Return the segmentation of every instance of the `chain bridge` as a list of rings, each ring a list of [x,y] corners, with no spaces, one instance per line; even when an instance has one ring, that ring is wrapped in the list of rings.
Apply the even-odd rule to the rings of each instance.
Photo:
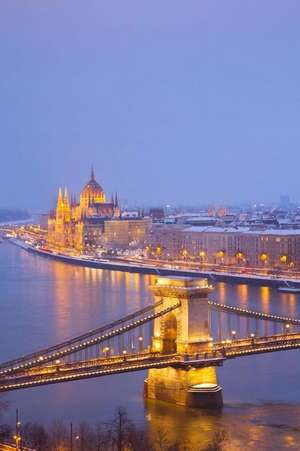
[[[218,385],[216,367],[221,366],[228,360],[258,354],[290,350],[300,348],[300,319],[265,313],[211,301],[209,297],[213,289],[206,279],[175,278],[159,278],[151,288],[156,302],[137,311],[71,339],[0,364],[0,393],[50,384],[54,384],[148,369],[148,375],[144,385],[145,397],[196,407],[218,407],[222,405],[222,388]]]

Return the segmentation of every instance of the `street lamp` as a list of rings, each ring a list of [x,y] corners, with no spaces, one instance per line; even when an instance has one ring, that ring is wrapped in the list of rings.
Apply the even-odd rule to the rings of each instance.
[[[103,350],[107,358],[109,355],[110,348],[108,346],[103,349],[105,350]]]
[[[143,337],[141,336],[138,337],[139,343],[139,350],[142,351],[143,347]]]
[[[17,451],[21,451],[22,449],[22,445],[21,428],[21,422],[19,419],[19,412],[17,408],[16,410],[16,432],[14,437],[16,444],[16,449]]]
[[[70,426],[70,451],[73,451],[73,425],[71,421]],[[80,439],[79,435],[75,435],[75,437],[74,437],[76,441]]]
[[[236,336],[236,331],[234,330],[231,331],[232,337],[233,340]]]

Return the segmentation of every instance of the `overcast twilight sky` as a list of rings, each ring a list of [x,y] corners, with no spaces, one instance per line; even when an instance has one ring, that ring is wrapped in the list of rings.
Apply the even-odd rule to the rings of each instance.
[[[91,164],[95,167],[97,179],[108,194],[117,190],[120,197],[132,202],[156,205],[163,203],[179,204],[228,203],[257,200],[275,201],[280,194],[289,193],[294,201],[300,201],[300,0],[110,0],[2,0],[0,6],[0,154],[0,205],[47,209],[52,206],[58,186],[67,185],[70,191],[79,192],[88,178]]]

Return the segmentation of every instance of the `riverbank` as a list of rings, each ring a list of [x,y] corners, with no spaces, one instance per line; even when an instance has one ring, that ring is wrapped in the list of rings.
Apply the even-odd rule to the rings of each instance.
[[[15,220],[5,221],[0,221],[0,227],[12,226],[23,225],[32,224],[33,220],[33,219],[31,216],[30,218],[24,219]]]
[[[161,276],[174,276],[199,277],[205,277],[213,281],[227,282],[251,284],[281,287],[287,283],[295,287],[300,287],[300,280],[298,279],[256,275],[250,274],[239,274],[227,272],[186,269],[178,269],[142,263],[136,263],[122,262],[111,259],[106,259],[96,258],[98,259],[80,257],[47,251],[33,246],[19,239],[11,238],[9,242],[22,248],[31,253],[37,254],[46,258],[49,258],[71,264],[76,265],[99,269],[104,269],[114,271],[119,271],[133,273]]]

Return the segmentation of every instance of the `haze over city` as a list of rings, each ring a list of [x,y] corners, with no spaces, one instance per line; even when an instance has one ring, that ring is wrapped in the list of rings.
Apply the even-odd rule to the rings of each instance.
[[[300,189],[299,178],[300,156],[299,97],[300,0],[192,0],[188,1],[101,0],[2,0],[0,8],[0,375],[0,451],[171,451],[299,450],[300,434]]]
[[[85,181],[93,162],[99,182],[108,193],[117,191],[131,203],[168,204],[234,203],[255,200],[268,201],[276,200],[281,193],[289,193],[293,201],[300,200],[300,188],[296,182],[300,160],[299,104],[298,85],[300,66],[298,55],[300,49],[299,2],[290,0],[285,2],[271,0],[244,2],[230,0],[225,2],[208,1],[183,3],[178,1],[152,2],[130,1],[126,2],[72,1],[25,1],[5,0],[1,3],[0,26],[0,56],[1,134],[0,205],[14,207],[25,206],[32,209],[53,206],[58,186],[65,185],[77,193]]]

